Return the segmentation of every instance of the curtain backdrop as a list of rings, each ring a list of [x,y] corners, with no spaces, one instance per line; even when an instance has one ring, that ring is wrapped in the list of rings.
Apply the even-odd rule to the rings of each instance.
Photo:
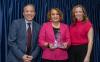
[[[100,0],[0,0],[0,47],[1,45],[0,49],[2,50],[0,50],[2,54],[0,54],[1,56],[1,62],[7,62],[7,53],[9,49],[7,45],[7,38],[9,30],[9,27],[14,19],[18,19],[23,17],[22,14],[23,9],[22,11],[22,9],[25,4],[27,3],[31,3],[35,5],[36,10],[36,14],[35,21],[40,24],[42,24],[47,21],[47,14],[48,10],[49,10],[54,7],[56,7],[60,9],[61,9],[64,14],[64,18],[63,22],[70,25],[71,19],[71,10],[73,6],[77,4],[81,4],[84,5],[87,11],[88,15],[90,19],[93,24],[95,36],[94,34],[94,42],[93,51],[92,55],[94,60],[92,61],[95,62],[100,62],[100,40],[99,36],[100,32],[99,33],[100,27],[100,7],[99,9],[100,4]]]
[[[2,25],[2,15],[1,4],[0,5],[0,62],[1,62],[1,37]]]

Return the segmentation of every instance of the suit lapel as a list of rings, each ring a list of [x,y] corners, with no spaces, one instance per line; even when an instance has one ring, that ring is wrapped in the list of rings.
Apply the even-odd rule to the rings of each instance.
[[[53,43],[55,39],[54,31],[52,26],[52,22],[50,22],[50,25],[48,24],[50,28],[51,29],[47,29],[51,31],[48,32],[52,35],[49,37],[53,37],[52,38]]]
[[[37,36],[36,33],[36,26],[34,21],[32,21],[32,51],[35,46],[35,43],[38,41],[35,40]]]
[[[61,39],[62,39],[63,28],[62,23],[60,23],[60,27]]]
[[[22,38],[26,40],[23,41],[23,50],[26,51],[27,43],[26,30],[26,26],[25,19],[23,19],[21,24],[22,34],[22,35],[26,37]]]

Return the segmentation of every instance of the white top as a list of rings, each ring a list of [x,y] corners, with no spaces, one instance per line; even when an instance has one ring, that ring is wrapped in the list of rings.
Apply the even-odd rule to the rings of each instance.
[[[26,26],[26,32],[28,28],[28,24],[26,23],[31,23],[30,26],[31,26],[31,30],[32,32],[32,21],[27,21],[25,18]]]

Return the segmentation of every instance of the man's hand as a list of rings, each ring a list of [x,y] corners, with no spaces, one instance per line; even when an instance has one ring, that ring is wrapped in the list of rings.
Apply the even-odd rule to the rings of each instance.
[[[29,55],[24,55],[22,58],[24,62],[28,62],[29,61],[28,56]]]
[[[31,62],[33,57],[28,55],[24,55],[22,58],[24,62]]]
[[[28,59],[31,61],[33,58],[33,57],[28,55]]]

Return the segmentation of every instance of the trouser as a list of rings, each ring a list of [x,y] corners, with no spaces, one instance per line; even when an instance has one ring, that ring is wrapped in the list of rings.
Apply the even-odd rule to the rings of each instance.
[[[86,44],[82,45],[73,45],[68,49],[69,55],[69,60],[67,61],[72,62],[83,62],[87,52],[87,49],[88,45]]]

